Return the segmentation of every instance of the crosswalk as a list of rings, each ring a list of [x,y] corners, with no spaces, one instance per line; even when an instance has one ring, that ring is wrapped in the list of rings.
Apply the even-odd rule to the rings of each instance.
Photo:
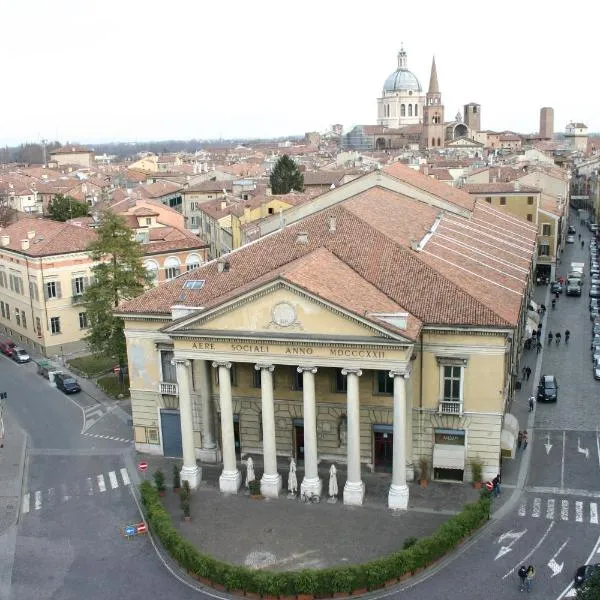
[[[75,481],[70,484],[62,483],[56,487],[25,493],[22,498],[21,515],[41,510],[45,507],[52,507],[59,503],[63,504],[74,498],[106,493],[108,489],[113,490],[129,486],[131,481],[126,468],[108,472],[108,477],[103,473],[85,478],[79,481]]]
[[[589,501],[548,498],[535,497],[532,499],[526,498],[521,503],[518,510],[518,515],[521,517],[529,516],[535,518],[544,518],[549,520],[564,521],[568,521],[573,520],[577,523],[599,524],[598,503]]]

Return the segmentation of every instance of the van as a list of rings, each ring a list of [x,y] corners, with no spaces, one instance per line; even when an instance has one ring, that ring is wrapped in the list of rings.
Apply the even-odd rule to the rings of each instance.
[[[583,273],[583,271],[585,267],[585,263],[581,262],[572,262],[570,266],[571,270],[581,270]]]

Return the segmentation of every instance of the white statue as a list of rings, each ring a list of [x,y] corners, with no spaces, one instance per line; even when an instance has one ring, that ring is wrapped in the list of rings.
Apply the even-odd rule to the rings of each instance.
[[[296,471],[296,466],[293,456],[290,460],[290,468],[288,480],[288,490],[290,494],[296,494],[298,487]]]
[[[253,459],[249,456],[246,462],[246,464],[247,469],[246,476],[245,487],[248,488],[249,487],[249,483],[255,480],[255,476],[253,463]]]
[[[332,464],[329,471],[330,475],[329,480],[329,494],[330,498],[337,498],[338,493],[337,472],[335,465],[336,464]]]

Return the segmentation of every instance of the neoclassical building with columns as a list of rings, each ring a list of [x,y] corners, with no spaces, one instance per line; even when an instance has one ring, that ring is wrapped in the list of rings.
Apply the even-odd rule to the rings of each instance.
[[[241,461],[248,456],[262,455],[261,493],[277,497],[283,485],[277,459],[294,457],[304,469],[301,492],[321,494],[320,465],[345,465],[344,503],[361,505],[366,492],[361,473],[371,470],[390,474],[389,507],[406,509],[410,483],[425,460],[435,480],[470,481],[472,460],[481,461],[485,478],[497,474],[502,456],[512,454],[514,426],[508,411],[516,382],[517,364],[527,313],[536,232],[534,226],[397,163],[381,172],[370,173],[318,197],[289,214],[288,223],[252,243],[127,302],[117,311],[125,320],[136,449],[141,452],[183,457],[182,477],[194,488],[201,482],[201,463],[222,463],[221,491],[235,494],[242,484]]]

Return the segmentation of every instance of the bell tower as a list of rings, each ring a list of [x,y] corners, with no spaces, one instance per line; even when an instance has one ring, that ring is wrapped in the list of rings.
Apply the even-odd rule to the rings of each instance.
[[[444,147],[444,109],[439,88],[435,58],[433,56],[428,93],[426,95],[426,101],[423,110],[423,133],[422,146],[426,148],[431,148]]]

